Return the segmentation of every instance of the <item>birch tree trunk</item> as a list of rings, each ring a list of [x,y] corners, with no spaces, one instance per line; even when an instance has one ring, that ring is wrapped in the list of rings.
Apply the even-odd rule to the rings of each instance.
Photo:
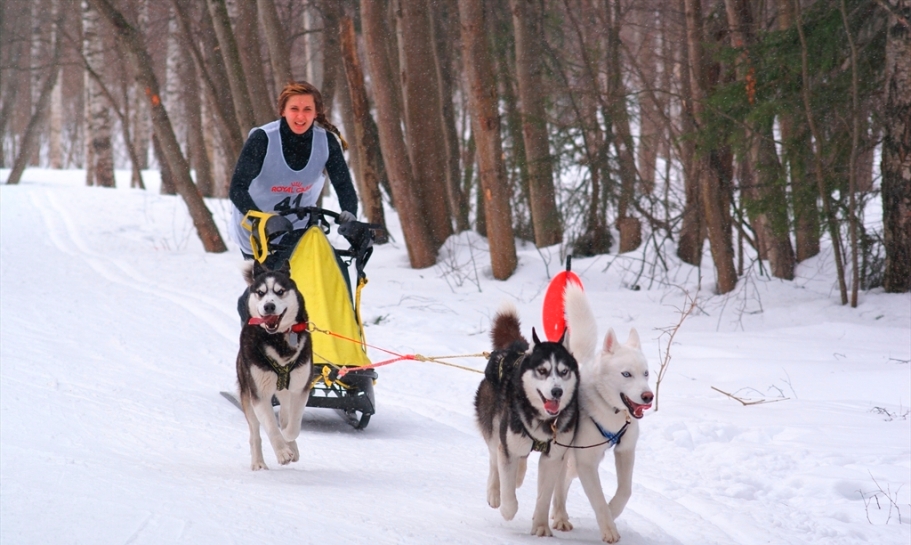
[[[542,74],[544,67],[544,53],[541,44],[543,33],[542,16],[536,2],[532,0],[510,0],[515,33],[516,74],[521,105],[520,110],[523,140],[527,164],[530,208],[536,246],[543,247],[561,242],[563,234],[561,221],[556,205],[552,165],[547,128],[546,96]]]
[[[48,126],[49,130],[49,136],[48,159],[50,168],[55,169],[63,169],[63,153],[61,140],[63,129],[63,97],[61,79],[60,74],[58,74],[55,85],[52,91],[50,101],[50,114]],[[63,71],[59,67],[57,71]]]
[[[183,33],[178,32],[176,37],[181,50],[182,57],[180,75],[183,91],[185,116],[186,120],[187,156],[190,166],[195,171],[195,182],[201,194],[208,197],[214,196],[214,182],[210,160],[206,149],[204,135],[204,121],[202,111],[201,89],[195,63],[189,55],[190,48]]]
[[[393,194],[392,197],[400,219],[411,268],[423,268],[431,266],[436,262],[436,249],[423,218],[424,213],[416,194],[413,177],[401,124],[402,118],[398,80],[391,64],[389,52],[394,49],[388,44],[395,36],[388,17],[388,5],[386,0],[361,0],[360,6],[368,63],[375,97],[380,145]]]
[[[181,48],[178,44],[178,23],[177,18],[172,8],[167,27],[165,74],[165,92],[162,98],[164,108],[168,111],[174,132],[181,147],[181,153],[186,152],[186,117],[183,96],[184,85],[181,80],[182,58]],[[170,169],[162,168],[161,175],[160,194],[176,195],[176,188],[172,178]],[[156,154],[162,163],[164,160],[161,155],[160,144]]]
[[[884,276],[884,291],[895,293],[911,291],[911,30],[909,16],[911,5],[908,0],[893,0],[888,3],[892,9],[889,14],[887,29],[886,54],[886,100],[884,116],[886,120],[882,150],[882,198],[886,257]]]
[[[141,171],[149,168],[148,160],[151,142],[152,129],[150,119],[148,104],[144,97],[144,91],[138,87],[135,81],[130,81],[129,87],[131,122],[133,143],[138,161],[137,166]],[[148,16],[148,0],[137,0],[138,20],[138,27],[141,32],[149,27]]]
[[[450,208],[445,184],[446,176],[446,154],[440,97],[440,89],[433,47],[433,38],[428,4],[428,0],[400,0],[399,27],[402,34],[401,50],[402,54],[401,72],[404,97],[406,133],[414,179],[423,210],[428,212],[423,216],[437,249],[453,233]]]
[[[172,172],[177,190],[186,204],[190,215],[205,251],[210,252],[225,252],[226,247],[209,210],[206,206],[198,189],[193,183],[186,160],[182,155],[166,111],[161,102],[158,82],[153,70],[151,59],[143,44],[141,36],[126,20],[120,12],[111,4],[110,0],[88,0],[91,4],[113,28],[120,44],[130,57],[137,81],[147,92],[155,135],[161,140],[162,154]]]
[[[42,122],[45,118],[52,92],[56,84],[60,72],[59,65],[61,54],[61,41],[60,37],[65,11],[59,8],[52,32],[53,47],[49,66],[45,73],[45,79],[38,91],[35,107],[20,143],[19,151],[7,180],[7,184],[13,185],[18,184],[31,156],[35,153],[39,143],[40,129]]]
[[[472,118],[472,131],[476,140],[479,174],[484,201],[493,277],[503,281],[511,276],[518,264],[514,239],[500,132],[500,120],[497,107],[492,64],[484,23],[485,17],[482,0],[459,0],[463,60],[468,84],[468,95]]]
[[[111,141],[111,124],[109,112],[110,106],[98,83],[86,73],[85,80],[87,117],[86,122],[87,145],[91,147],[91,153],[86,156],[91,157],[91,161],[87,161],[86,169],[90,176],[87,180],[87,185],[106,187],[114,187],[113,152]],[[105,62],[104,46],[100,35],[99,14],[85,1],[83,7],[83,52],[86,62],[95,73],[102,73]]]

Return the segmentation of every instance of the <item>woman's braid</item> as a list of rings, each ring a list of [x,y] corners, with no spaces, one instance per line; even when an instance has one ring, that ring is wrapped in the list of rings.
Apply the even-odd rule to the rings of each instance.
[[[348,143],[341,134],[339,130],[335,125],[328,121],[324,113],[321,112],[316,116],[315,121],[319,123],[323,127],[337,136],[342,146],[343,150],[348,151]]]

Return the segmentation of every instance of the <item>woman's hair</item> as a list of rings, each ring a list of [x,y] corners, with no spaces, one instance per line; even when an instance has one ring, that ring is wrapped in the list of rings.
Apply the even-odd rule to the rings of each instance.
[[[280,93],[278,99],[278,113],[281,116],[288,101],[292,96],[301,95],[310,95],[313,97],[316,110],[316,116],[315,121],[337,136],[344,150],[348,150],[348,145],[346,141],[342,136],[338,128],[330,122],[326,118],[321,94],[317,88],[308,82],[300,81],[287,83]]]

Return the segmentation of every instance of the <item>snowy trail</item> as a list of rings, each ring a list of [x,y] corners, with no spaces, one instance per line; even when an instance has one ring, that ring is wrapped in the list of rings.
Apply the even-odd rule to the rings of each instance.
[[[402,362],[379,369],[377,412],[366,431],[356,432],[332,411],[311,409],[304,414],[301,462],[280,468],[267,445],[268,472],[250,472],[245,418],[217,392],[233,389],[238,328],[234,302],[243,285],[236,253],[209,256],[198,247],[177,200],[144,192],[81,187],[81,181],[26,178],[21,186],[0,186],[0,279],[3,283],[0,328],[0,543],[249,544],[290,540],[307,543],[598,543],[599,535],[593,512],[577,481],[569,493],[568,507],[575,530],[545,540],[527,535],[535,497],[536,462],[530,463],[516,519],[507,523],[485,501],[487,451],[474,424],[472,401],[481,374],[422,362]],[[911,426],[901,414],[910,405],[911,297],[868,293],[861,308],[851,311],[825,298],[832,285],[815,270],[792,285],[770,282],[759,285],[765,311],[731,318],[716,299],[706,299],[706,314],[691,318],[679,334],[659,410],[643,419],[632,500],[616,523],[627,545],[908,543],[911,538]],[[518,273],[505,284],[485,278],[459,286],[441,269],[406,269],[403,246],[379,246],[367,270],[371,280],[363,296],[368,343],[396,352],[432,355],[470,354],[487,350],[489,318],[503,299],[516,299],[526,329],[537,325],[547,273],[535,248],[522,248]],[[596,309],[602,334],[610,324],[623,337],[631,325],[637,327],[655,371],[661,331],[678,319],[666,301],[679,300],[677,293],[621,290],[622,280],[596,259],[575,261]],[[860,493],[875,494],[874,479],[894,496],[902,510],[902,523],[866,505]],[[709,387],[775,397],[783,391],[788,401],[744,408]],[[608,497],[616,483],[610,454],[600,471]],[[482,370],[482,359],[469,358],[456,363]],[[390,356],[371,349],[374,362]]]

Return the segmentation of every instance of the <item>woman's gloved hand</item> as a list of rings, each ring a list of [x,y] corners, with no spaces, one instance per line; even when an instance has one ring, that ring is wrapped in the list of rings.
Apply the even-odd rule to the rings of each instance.
[[[350,212],[346,211],[342,211],[336,220],[338,224],[343,224],[352,221],[356,221],[356,216]]]

